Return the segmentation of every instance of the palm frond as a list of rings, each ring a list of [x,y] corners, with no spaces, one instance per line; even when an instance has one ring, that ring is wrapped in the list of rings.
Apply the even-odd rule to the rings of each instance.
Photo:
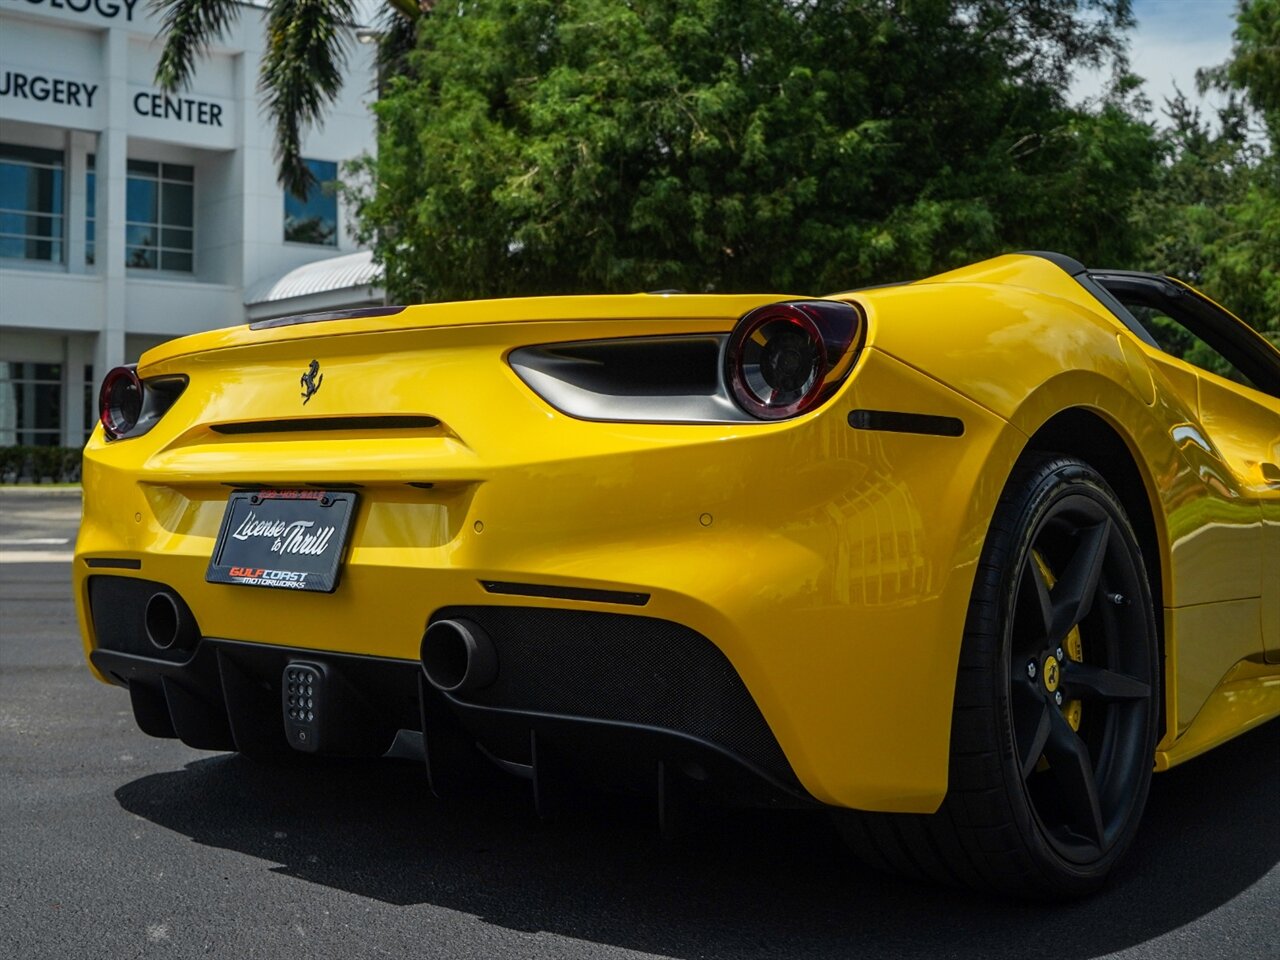
[[[155,81],[160,88],[167,91],[175,91],[189,84],[197,60],[206,53],[210,44],[223,37],[228,27],[239,16],[240,4],[235,0],[152,0],[151,9],[160,17],[162,25],[158,34],[164,37],[164,44],[155,73]]]
[[[434,0],[424,0],[420,4],[419,0],[387,0],[387,4],[390,9],[396,11],[399,15],[407,20],[415,20],[434,5]]]
[[[300,199],[315,180],[301,157],[301,138],[305,128],[320,123],[325,108],[334,101],[341,88],[348,51],[349,29],[354,25],[354,0],[274,0],[269,10],[267,26],[267,48],[262,62],[259,84],[265,110],[275,125],[275,154],[280,184]]]
[[[377,16],[376,23],[378,35],[377,60],[377,81],[379,85],[387,78],[405,75],[408,71],[408,56],[417,46],[419,23],[429,10],[419,6],[417,0],[389,0]],[[412,13],[406,13],[406,6]],[[381,88],[376,92],[381,96]]]

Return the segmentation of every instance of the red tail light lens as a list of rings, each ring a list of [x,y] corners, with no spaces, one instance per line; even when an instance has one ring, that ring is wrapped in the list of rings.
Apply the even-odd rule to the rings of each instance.
[[[761,419],[778,420],[797,416],[819,406],[833,394],[853,366],[863,339],[864,322],[861,311],[854,305],[843,301],[789,301],[757,308],[742,316],[730,337],[725,354],[725,376],[736,402],[747,412]]]
[[[132,365],[113,368],[104,378],[99,397],[100,419],[108,439],[117,439],[126,435],[137,425],[143,409],[143,386]]]

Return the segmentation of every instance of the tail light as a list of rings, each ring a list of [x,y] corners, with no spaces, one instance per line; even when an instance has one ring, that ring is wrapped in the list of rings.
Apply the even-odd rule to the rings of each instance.
[[[854,366],[863,338],[864,320],[857,306],[843,301],[810,300],[776,303],[754,309],[743,316],[731,334],[725,352],[725,379],[738,406],[758,419],[779,420],[801,415],[827,401]]]
[[[137,424],[142,412],[143,396],[143,386],[133,366],[114,367],[106,376],[101,387],[99,402],[101,422],[108,439],[117,439],[128,434]]]
[[[172,376],[143,381],[137,375],[135,365],[115,367],[104,378],[99,396],[100,419],[107,439],[112,440],[142,435],[152,428],[182,393],[187,383],[186,376]]]

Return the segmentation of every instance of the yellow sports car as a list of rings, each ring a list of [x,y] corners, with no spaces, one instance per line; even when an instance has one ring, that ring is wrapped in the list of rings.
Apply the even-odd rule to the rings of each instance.
[[[433,789],[463,789],[483,767],[529,778],[542,811],[573,780],[653,792],[662,820],[700,800],[828,806],[860,854],[891,870],[1037,897],[1076,896],[1100,885],[1134,838],[1152,776],[1280,713],[1280,350],[1187,285],[1158,275],[1092,270],[1056,253],[1012,254],[916,282],[814,298],[666,293],[436,304],[276,319],[173,340],[104,379],[100,423],[84,455],[85,507],[73,571],[80,624],[94,675],[128,689],[138,725],[148,734],[267,758],[299,752],[379,755],[420,731]]]

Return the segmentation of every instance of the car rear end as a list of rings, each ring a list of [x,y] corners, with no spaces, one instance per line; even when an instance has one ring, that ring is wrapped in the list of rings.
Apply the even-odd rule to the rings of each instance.
[[[743,319],[781,297],[644,296],[443,304],[366,316],[307,318],[218,331],[170,343],[144,356],[84,453],[85,514],[76,550],[75,587],[87,654],[99,678],[127,687],[141,728],[207,749],[380,754],[400,730],[422,731],[434,780],[448,780],[450,759],[474,755],[538,782],[556,768],[630,786],[656,783],[760,802],[825,802],[871,809],[932,810],[945,790],[950,694],[986,493],[974,497],[994,452],[1016,442],[1003,421],[876,347],[874,296],[818,313],[770,314],[744,334]],[[747,382],[765,338],[812,335],[821,327],[822,389],[802,383],[773,405]],[[894,429],[885,412],[933,416],[922,432]],[[435,672],[423,670],[424,639],[434,637]],[[466,679],[471,655],[494,662]]]

